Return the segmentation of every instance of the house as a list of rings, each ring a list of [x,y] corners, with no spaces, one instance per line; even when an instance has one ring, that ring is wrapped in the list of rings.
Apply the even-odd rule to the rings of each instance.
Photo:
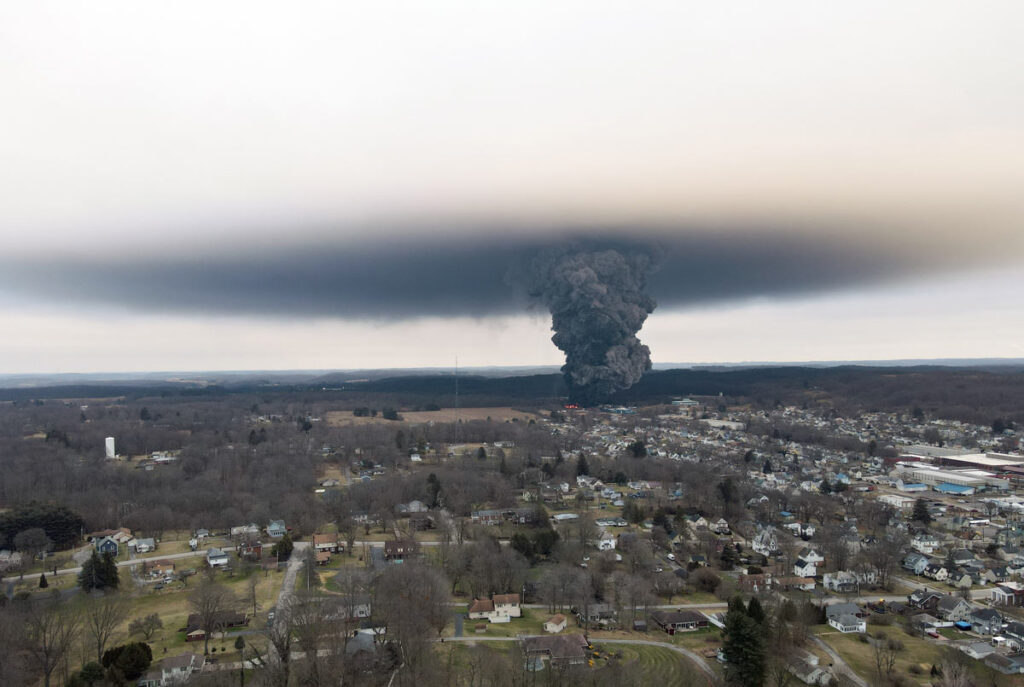
[[[816,565],[824,563],[825,559],[814,547],[803,547],[798,553],[798,558]]]
[[[585,636],[577,633],[570,634],[549,636],[528,636],[521,639],[522,651],[533,670],[538,670],[538,663],[546,659],[554,666],[581,665],[586,664],[588,657],[589,642]]]
[[[94,541],[94,545],[96,550],[100,555],[109,554],[116,556],[119,550],[119,543],[111,537],[104,537]]]
[[[339,545],[338,536],[335,532],[334,534],[313,534],[313,544],[314,548],[317,553],[337,553],[341,547]]]
[[[793,575],[800,577],[816,577],[816,564],[799,558],[793,566]]]
[[[730,534],[730,528],[728,523],[723,517],[714,522],[708,524],[708,529],[712,532],[721,535],[726,535]]]
[[[990,608],[977,608],[972,610],[970,617],[972,629],[975,633],[983,635],[993,635],[997,634],[1002,630],[1003,620],[1001,615],[997,610]]]
[[[764,573],[762,574],[740,574],[738,581],[739,587],[744,591],[756,594],[763,591],[768,591],[773,587],[774,581],[770,573]]]
[[[236,553],[241,557],[251,561],[257,561],[262,559],[264,546],[260,541],[247,538],[239,543],[236,547]]]
[[[932,555],[939,546],[939,541],[934,535],[926,533],[919,533],[912,539],[911,544],[912,548],[922,554]]]
[[[994,652],[988,655],[983,659],[983,663],[993,669],[999,672],[1007,675],[1024,673],[1024,654],[1009,654],[1005,655]]]
[[[972,610],[971,604],[961,598],[950,595],[944,595],[938,602],[935,608],[935,612],[938,617],[944,621],[949,622],[965,622],[970,619]]]
[[[982,659],[989,654],[995,651],[995,647],[991,644],[987,642],[976,641],[960,645],[958,648],[973,659]]]
[[[157,547],[155,540],[152,538],[143,538],[141,539],[135,539],[133,546],[137,554],[153,552]]]
[[[473,511],[471,514],[471,519],[474,524],[489,525],[499,525],[502,521],[502,512],[499,510],[495,510],[485,510]]]
[[[250,537],[258,537],[260,533],[260,527],[255,523],[249,523],[249,524],[233,527],[229,531],[231,539]]]
[[[492,598],[495,613],[502,614],[515,618],[521,617],[520,599],[519,594],[494,594]]]
[[[474,599],[472,603],[469,607],[467,615],[469,619],[485,619],[491,622],[498,623],[509,622],[510,618],[507,616],[501,617],[496,614],[493,600],[489,599]]]
[[[828,618],[828,624],[843,633],[862,633],[866,632],[866,621],[854,615],[846,614],[833,616]]]
[[[832,675],[817,665],[813,665],[804,660],[798,659],[794,659],[787,665],[787,669],[802,682],[809,685],[828,685],[832,679]]]
[[[20,552],[14,552],[4,549],[6,550],[0,550],[0,571],[2,571],[20,566],[22,562],[22,556]]]
[[[865,614],[856,603],[835,603],[825,606],[825,618],[829,619],[843,615],[848,615],[861,616]]]
[[[815,579],[808,577],[782,577],[776,579],[776,586],[784,591],[791,591],[795,590],[808,591],[813,591],[816,585]]]
[[[923,576],[936,581],[945,581],[949,576],[946,568],[942,565],[938,563],[931,563],[924,569]]]
[[[770,527],[765,527],[758,532],[751,543],[751,547],[755,552],[764,556],[770,556],[779,550],[774,528]]]
[[[617,619],[617,612],[610,604],[604,603],[590,603],[589,605],[578,610],[577,615],[578,619],[582,622],[590,624],[598,624],[602,626],[615,626]]]
[[[911,571],[916,575],[922,575],[929,564],[929,559],[925,555],[915,552],[911,552],[903,559],[902,567],[907,570]]]
[[[991,600],[993,605],[1012,606],[1024,606],[1024,586],[1017,583],[1009,582],[997,584],[991,593]]]
[[[156,577],[162,577],[174,574],[175,568],[175,564],[169,560],[162,559],[148,563],[145,566],[151,576]]]
[[[121,528],[100,530],[90,533],[85,536],[86,540],[91,542],[95,545],[96,541],[107,537],[111,538],[119,544],[126,544],[133,538],[132,531],[128,528]]]
[[[418,500],[413,500],[408,503],[402,504],[398,504],[396,507],[396,512],[400,515],[409,515],[413,513],[425,513],[430,509],[422,502]]]
[[[393,563],[402,563],[405,559],[414,557],[419,554],[419,544],[414,540],[397,540],[393,541],[386,541],[384,544],[384,553],[385,559]]]
[[[268,536],[275,539],[283,537],[288,532],[284,520],[271,520],[266,529]]]
[[[913,607],[921,609],[934,609],[939,601],[944,595],[938,592],[925,588],[916,590],[908,597],[908,601]]]
[[[1010,648],[1018,651],[1024,649],[1024,623],[1016,621],[1009,621],[1004,627],[1002,634],[1006,640],[1006,645]]]
[[[836,593],[845,594],[850,594],[855,593],[859,590],[860,584],[858,579],[853,573],[845,571],[840,571],[833,573],[824,573],[822,583],[826,590]]]
[[[494,594],[491,599],[475,599],[468,609],[468,617],[472,619],[485,619],[492,623],[507,623],[512,618],[521,617],[520,599],[518,594]]]
[[[543,626],[545,632],[557,634],[566,628],[567,624],[567,617],[562,614],[556,614],[546,621]]]
[[[610,551],[615,549],[617,544],[617,540],[615,536],[609,533],[603,532],[597,542],[597,548],[601,551]]]
[[[201,671],[205,663],[205,658],[201,655],[188,652],[164,659],[160,662],[160,685],[164,686],[184,684],[189,680],[194,673]]]
[[[222,632],[228,629],[247,626],[250,620],[245,614],[232,611],[224,611],[215,615],[209,631],[214,632]],[[187,617],[187,624],[184,630],[188,642],[205,640],[206,632],[199,614],[193,613]]]
[[[961,568],[951,572],[947,579],[947,583],[959,589],[969,589],[974,583],[974,576],[969,572]]]
[[[207,553],[207,562],[210,567],[222,567],[228,565],[228,554],[219,548],[211,547]]]
[[[656,611],[651,614],[651,618],[662,630],[671,635],[681,632],[695,631],[709,626],[709,619],[698,611]]]
[[[978,562],[976,556],[970,551],[966,549],[958,549],[951,552],[950,557],[955,567],[958,567],[967,565]]]

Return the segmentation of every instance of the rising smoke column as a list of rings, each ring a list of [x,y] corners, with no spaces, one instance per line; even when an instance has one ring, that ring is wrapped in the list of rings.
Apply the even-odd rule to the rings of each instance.
[[[544,303],[550,310],[552,317],[553,343],[566,354],[566,363],[562,368],[572,401],[587,405],[599,404],[615,391],[630,388],[651,366],[649,348],[635,336],[657,303],[645,292],[647,275],[653,263],[650,255],[639,252],[624,252],[608,249],[563,251],[538,257],[533,262],[530,295]]]

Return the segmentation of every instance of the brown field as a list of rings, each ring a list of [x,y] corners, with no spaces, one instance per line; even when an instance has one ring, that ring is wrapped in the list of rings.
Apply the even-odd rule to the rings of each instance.
[[[442,409],[437,411],[398,411],[405,423],[419,424],[432,422],[449,423],[459,419],[463,421],[489,419],[499,422],[515,420],[527,421],[541,417],[538,413],[525,412],[508,407],[488,407],[486,408],[461,408],[457,410],[449,408]],[[351,411],[328,411],[326,421],[333,426],[376,423],[374,424],[394,423],[379,417],[355,417]]]

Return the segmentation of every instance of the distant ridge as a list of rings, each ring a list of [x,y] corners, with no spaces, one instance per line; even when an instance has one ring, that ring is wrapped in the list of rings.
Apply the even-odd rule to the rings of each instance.
[[[391,378],[450,376],[454,374],[451,368],[424,367],[420,368],[371,368],[287,370],[178,371],[21,374],[0,374],[0,389],[24,389],[63,386],[118,386],[131,387],[161,385],[195,387],[253,385],[305,385],[350,383],[354,380],[369,381]],[[1024,370],[1024,358],[945,358],[941,359],[915,359],[787,362],[783,361],[757,361],[710,363],[666,362],[653,364],[654,371],[686,370],[701,371],[726,371],[746,369],[791,368],[811,368],[820,369],[850,367],[875,368],[917,368],[928,367],[1001,370],[1014,369]],[[533,366],[507,366],[463,367],[460,373],[490,378],[534,376],[559,373],[558,365],[537,365]]]

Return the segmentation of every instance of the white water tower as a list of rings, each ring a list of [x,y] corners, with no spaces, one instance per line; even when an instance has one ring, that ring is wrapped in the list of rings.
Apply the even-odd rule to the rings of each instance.
[[[105,440],[105,453],[107,459],[116,459],[115,445],[115,441],[114,437],[107,437]]]

